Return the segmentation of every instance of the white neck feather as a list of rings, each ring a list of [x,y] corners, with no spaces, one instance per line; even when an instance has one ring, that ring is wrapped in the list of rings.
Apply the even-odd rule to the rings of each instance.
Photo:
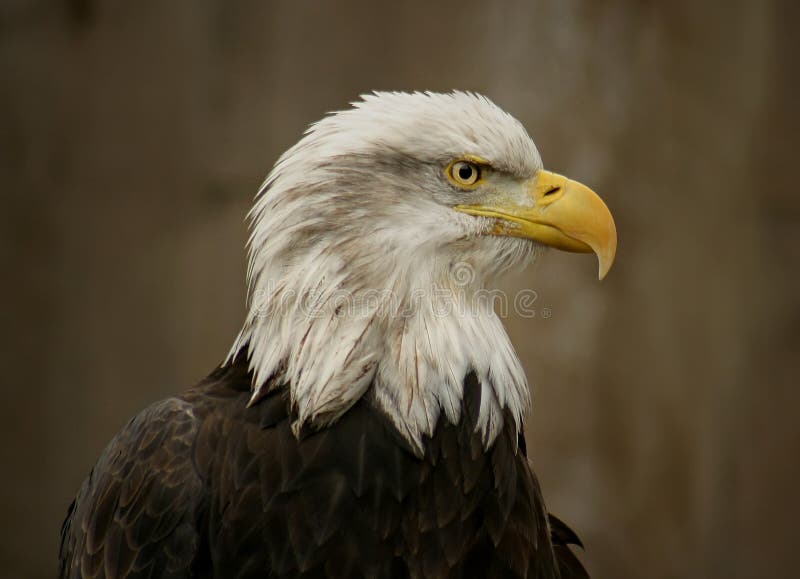
[[[530,398],[525,375],[502,324],[494,311],[491,296],[474,277],[475,267],[465,262],[438,265],[434,256],[414,255],[400,263],[391,259],[373,262],[369,278],[387,280],[384,287],[348,285],[347,265],[341,255],[313,252],[295,266],[273,261],[256,276],[248,318],[230,353],[232,358],[244,348],[255,376],[253,399],[257,400],[271,389],[288,383],[292,405],[297,414],[296,429],[309,422],[320,426],[336,420],[368,392],[417,451],[422,452],[424,436],[430,436],[442,416],[453,424],[460,421],[464,378],[473,371],[481,384],[481,403],[478,424],[485,446],[490,446],[502,428],[507,408],[518,432]]]

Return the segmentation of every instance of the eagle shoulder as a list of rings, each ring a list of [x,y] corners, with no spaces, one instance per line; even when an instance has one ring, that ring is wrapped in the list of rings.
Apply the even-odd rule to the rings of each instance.
[[[202,498],[202,482],[191,461],[191,449],[199,427],[192,405],[178,398],[169,398],[152,405],[133,418],[109,443],[70,507],[61,531],[60,574],[62,578],[114,577],[119,578],[150,577],[189,578],[201,539],[196,529]]]

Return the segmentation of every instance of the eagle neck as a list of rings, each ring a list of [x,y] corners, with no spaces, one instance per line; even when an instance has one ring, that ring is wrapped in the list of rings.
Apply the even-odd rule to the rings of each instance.
[[[424,440],[432,436],[440,419],[457,425],[463,415],[465,378],[474,373],[481,395],[476,427],[486,447],[491,446],[509,418],[518,433],[530,399],[525,375],[504,328],[493,308],[491,296],[474,277],[475,268],[462,263],[421,270],[413,265],[419,258],[399,268],[397,262],[373,265],[388,283],[379,291],[339,272],[338,267],[320,267],[325,285],[297,282],[309,276],[262,277],[257,280],[247,321],[229,356],[247,355],[254,377],[252,401],[277,388],[287,384],[295,420],[293,426],[297,433],[306,424],[321,428],[341,417],[356,402],[366,395],[388,416],[394,426],[420,455],[424,452]]]

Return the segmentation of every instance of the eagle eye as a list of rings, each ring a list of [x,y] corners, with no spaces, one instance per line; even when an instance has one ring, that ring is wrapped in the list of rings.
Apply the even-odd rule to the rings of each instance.
[[[449,168],[448,175],[455,184],[468,187],[476,184],[479,180],[481,176],[481,168],[478,164],[468,161],[460,160],[451,164]]]

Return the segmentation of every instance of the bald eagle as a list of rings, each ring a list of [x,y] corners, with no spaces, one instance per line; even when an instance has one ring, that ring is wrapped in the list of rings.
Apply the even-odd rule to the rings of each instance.
[[[545,246],[597,254],[601,279],[615,258],[616,230],[607,206],[588,187],[543,169],[539,152],[521,124],[482,95],[457,93],[374,93],[312,125],[298,143],[281,156],[259,191],[250,215],[248,314],[225,362],[204,380],[181,395],[156,403],[135,416],[108,445],[71,504],[61,532],[60,569],[61,577],[221,577],[499,577],[562,578],[587,576],[569,545],[581,543],[566,525],[548,513],[526,455],[522,424],[530,396],[522,366],[485,291],[503,271],[529,263]]]

